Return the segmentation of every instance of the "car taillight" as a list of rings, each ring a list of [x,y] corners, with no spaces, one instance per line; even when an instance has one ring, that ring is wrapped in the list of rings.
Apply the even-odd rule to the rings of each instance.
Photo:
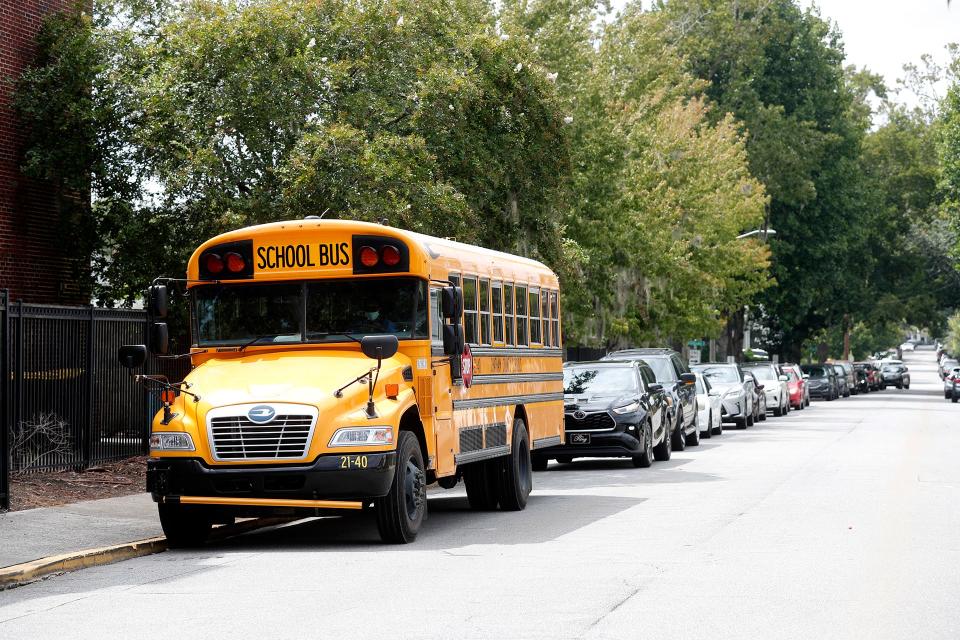
[[[398,248],[392,245],[385,245],[381,250],[381,256],[385,265],[392,267],[397,266],[401,260],[401,254]]]
[[[228,270],[233,273],[238,273],[243,271],[246,267],[246,263],[243,257],[239,254],[234,252],[226,253],[226,266]]]
[[[369,268],[377,265],[379,261],[379,257],[377,251],[371,247],[365,246],[360,249],[360,260],[363,265],[364,266]]]
[[[215,253],[211,253],[206,256],[206,268],[209,273],[214,274],[218,274],[222,272],[224,268],[224,262],[220,255]]]

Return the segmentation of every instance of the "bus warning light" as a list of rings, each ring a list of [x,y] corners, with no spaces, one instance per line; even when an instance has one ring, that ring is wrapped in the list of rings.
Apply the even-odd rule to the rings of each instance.
[[[220,255],[215,253],[211,253],[206,256],[206,267],[208,272],[212,274],[218,274],[222,272],[225,265]]]
[[[398,248],[392,245],[386,245],[381,249],[381,253],[384,264],[391,267],[397,266],[401,260],[401,254]]]
[[[246,265],[244,258],[239,253],[233,252],[226,253],[226,264],[227,268],[230,272],[237,273],[241,272],[245,269]]]
[[[379,257],[376,250],[368,246],[363,246],[360,251],[360,258],[362,265],[369,268],[376,266],[379,261]]]

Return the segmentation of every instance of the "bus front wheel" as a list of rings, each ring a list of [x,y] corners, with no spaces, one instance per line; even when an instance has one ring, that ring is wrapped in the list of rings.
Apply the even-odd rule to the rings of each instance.
[[[172,548],[187,548],[200,546],[206,542],[212,529],[212,520],[206,511],[201,508],[193,507],[185,507],[179,504],[159,503],[158,508],[158,513],[162,529],[167,539],[168,546]]]
[[[390,543],[409,543],[415,540],[427,511],[426,474],[421,450],[416,436],[408,431],[400,431],[397,449],[397,465],[389,493],[375,502],[375,508],[378,530],[383,541]]]

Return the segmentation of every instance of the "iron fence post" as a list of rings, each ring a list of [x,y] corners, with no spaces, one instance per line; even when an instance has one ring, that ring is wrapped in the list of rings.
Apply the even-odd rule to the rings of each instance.
[[[17,304],[17,334],[16,357],[16,368],[15,379],[16,397],[14,405],[14,417],[13,426],[18,429],[21,427],[23,420],[22,414],[24,401],[23,393],[24,361],[24,304],[22,299],[18,299]]]
[[[87,384],[87,408],[85,426],[83,431],[82,454],[82,469],[89,469],[92,456],[93,423],[94,419],[95,399],[94,345],[95,331],[95,309],[92,304],[89,309],[87,338],[86,362]]]
[[[0,369],[0,454],[0,512],[10,509],[10,498],[9,477],[12,458],[9,446],[10,427],[9,388],[10,378],[9,355],[9,290],[3,289],[0,293],[3,317],[0,329]]]

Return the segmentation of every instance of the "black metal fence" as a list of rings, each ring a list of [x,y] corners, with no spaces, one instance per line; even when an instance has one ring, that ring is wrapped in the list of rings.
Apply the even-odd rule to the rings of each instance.
[[[5,291],[0,296],[0,367],[3,371],[0,386],[0,411],[4,424],[0,438],[0,509],[7,508],[9,500],[9,472],[76,469],[146,453],[150,419],[159,403],[117,363],[118,346],[145,342],[146,318],[144,311],[37,305],[9,301]],[[189,368],[189,361],[148,361],[147,370],[180,379]]]

